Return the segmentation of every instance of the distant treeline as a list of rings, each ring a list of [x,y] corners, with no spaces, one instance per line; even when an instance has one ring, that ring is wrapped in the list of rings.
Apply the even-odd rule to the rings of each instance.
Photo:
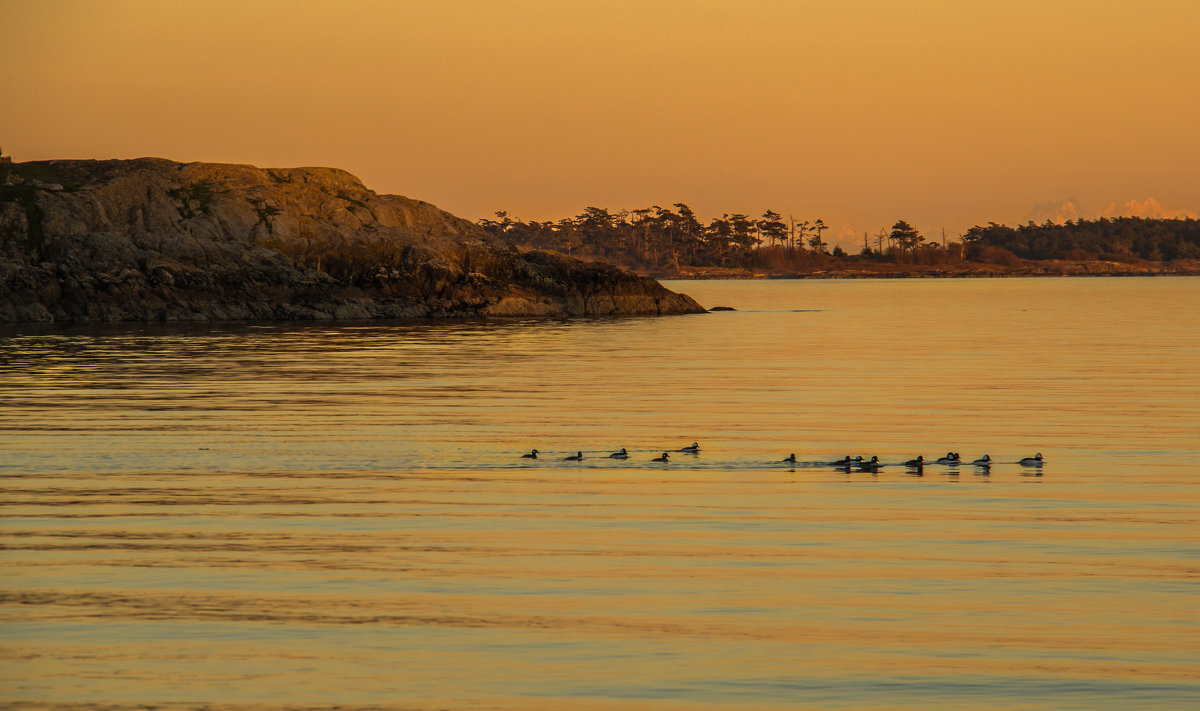
[[[1122,217],[1123,218],[1072,221],[1064,224],[1045,223],[1040,226],[1032,223],[1016,228],[990,223],[985,227],[974,226],[961,238],[970,248],[988,246],[1008,251],[1020,258],[1038,260],[1052,259],[1083,260],[1137,258],[1152,261],[1167,261],[1179,259],[1200,259],[1200,219],[1161,219]]]
[[[669,208],[658,206],[628,211],[612,212],[604,208],[588,207],[576,217],[544,222],[514,220],[505,212],[497,212],[495,220],[483,219],[479,225],[524,247],[556,250],[570,255],[594,258],[626,266],[663,267],[700,266],[743,267],[772,265],[782,258],[802,263],[806,257],[825,259],[846,254],[838,247],[831,251],[822,234],[829,228],[821,219],[799,221],[767,209],[758,219],[745,214],[727,214],[703,224],[686,204],[676,203]]]
[[[861,250],[851,256],[839,246],[830,247],[823,236],[828,227],[822,220],[799,220],[768,210],[758,217],[729,212],[704,224],[685,203],[674,203],[669,209],[660,206],[617,212],[591,206],[575,217],[543,222],[515,220],[503,211],[479,222],[482,227],[527,249],[547,249],[628,266],[653,268],[708,267],[800,269],[848,259],[938,264],[967,260],[997,263],[1050,259],[1085,260],[1134,258],[1155,261],[1200,258],[1200,221],[1190,219],[1106,218],[1014,227],[990,223],[984,227],[976,226],[952,241],[929,241],[903,219],[873,235],[864,234]]]

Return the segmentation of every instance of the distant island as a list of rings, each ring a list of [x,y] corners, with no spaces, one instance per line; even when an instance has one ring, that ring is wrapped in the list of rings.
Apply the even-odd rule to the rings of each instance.
[[[696,301],[623,269],[542,250],[520,251],[511,241],[419,200],[373,193],[349,172],[329,168],[263,169],[247,165],[179,163],[164,159],[13,161],[0,156],[0,322],[52,322],[405,318],[675,314],[705,311]]]
[[[617,212],[591,206],[577,216],[554,221],[525,222],[502,212],[478,222],[485,230],[527,249],[548,249],[613,263],[658,278],[728,278],[983,277],[1053,275],[1200,275],[1200,221],[1193,219],[1107,218],[1011,227],[994,223],[974,227],[951,240],[928,240],[903,219],[874,235],[864,235],[862,249],[855,254],[828,245],[823,234],[828,228],[822,220],[796,221],[769,210],[756,219],[744,214],[726,214],[704,225],[684,202],[665,208],[660,206]]]

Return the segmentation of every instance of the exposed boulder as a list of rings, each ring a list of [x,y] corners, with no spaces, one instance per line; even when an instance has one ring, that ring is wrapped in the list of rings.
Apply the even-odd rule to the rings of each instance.
[[[177,162],[149,158],[133,160],[27,162],[0,165],[0,321],[220,320],[702,313],[692,298],[669,291],[656,282],[605,264],[582,262],[551,252],[522,252],[474,224],[421,201],[374,193],[348,172],[327,168],[261,169],[252,166]]]

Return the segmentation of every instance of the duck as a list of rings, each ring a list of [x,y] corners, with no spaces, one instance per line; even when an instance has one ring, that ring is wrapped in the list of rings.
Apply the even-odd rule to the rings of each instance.
[[[660,457],[655,458],[651,461],[656,462],[663,462],[665,463],[669,461],[669,456],[667,452],[663,452]]]
[[[992,463],[989,455],[986,454],[982,457],[971,462],[971,464],[975,466],[986,467],[990,467]]]
[[[694,441],[690,446],[685,446],[679,450],[680,452],[691,453],[697,453],[701,450],[698,444],[699,443]]]
[[[923,455],[920,455],[915,459],[905,462],[905,466],[918,468],[922,468],[924,464]]]
[[[791,464],[795,464],[797,461],[796,455],[792,452],[790,455],[782,460],[782,462]]]
[[[582,452],[580,451],[574,455],[568,456],[564,458],[564,461],[581,461],[583,458]]]
[[[521,455],[521,458],[538,459],[539,450],[534,449],[529,453]]]
[[[1033,457],[1026,457],[1019,460],[1018,464],[1025,466],[1040,466],[1044,463],[1043,456],[1040,452]]]
[[[958,454],[953,452],[948,452],[945,456],[938,459],[935,463],[942,464],[958,464],[960,460]]]
[[[834,461],[830,463],[831,466],[840,467],[845,467],[849,466],[855,462],[848,456],[850,455],[845,455],[842,459]],[[857,459],[861,462],[861,456]]]
[[[877,471],[885,465],[879,462],[878,456],[873,456],[867,461],[863,461],[862,457],[858,457],[858,465],[861,471]]]
[[[609,455],[609,458],[620,459],[628,459],[628,454],[626,448],[621,448],[619,452],[616,452]]]

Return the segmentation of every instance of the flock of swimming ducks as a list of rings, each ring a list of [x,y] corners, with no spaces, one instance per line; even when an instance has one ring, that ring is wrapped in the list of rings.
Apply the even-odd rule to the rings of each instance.
[[[693,442],[690,446],[686,446],[676,451],[684,453],[697,454],[701,451],[698,442]],[[625,447],[618,451],[607,455],[607,458],[616,459],[628,459],[630,456]],[[580,461],[584,459],[582,451],[577,451],[576,454],[565,457],[562,461]],[[669,452],[663,451],[660,456],[650,460],[653,462],[669,462]],[[529,453],[521,455],[522,458],[531,459],[538,459],[539,450],[534,449]]]
[[[855,469],[860,471],[875,472],[887,465],[876,456],[865,459],[861,455],[853,458],[847,455],[841,459],[823,464],[848,470]],[[926,461],[923,456],[918,456],[914,459],[906,461],[902,465],[910,469],[922,470],[926,464],[935,464],[951,466],[957,466],[964,463],[958,452],[947,452],[947,454],[933,461]],[[1023,466],[1040,467],[1044,464],[1043,455],[1038,452],[1035,456],[1022,458],[1015,463]],[[996,462],[987,454],[970,462],[969,465],[986,469]],[[690,445],[675,451],[690,454],[697,454],[701,451],[698,442],[694,442]],[[619,451],[609,454],[606,458],[623,460],[631,457],[626,449],[622,447]],[[669,461],[670,453],[666,451],[649,461],[665,463]],[[575,454],[565,457],[563,461],[580,461],[585,458],[581,450]],[[534,449],[520,457],[528,459],[538,459],[539,450]],[[797,456],[793,453],[781,461],[793,465],[798,463]]]
[[[878,456],[872,456],[869,460],[859,456],[852,458],[847,455],[843,459],[831,462],[828,465],[848,470],[856,468],[861,471],[876,471],[887,465],[879,461]],[[931,462],[926,460],[920,455],[915,458],[904,462],[903,466],[912,469],[922,470],[926,464],[935,464],[951,466],[957,466],[964,463],[959,452],[949,452],[945,455]],[[1041,467],[1045,460],[1040,452],[1034,456],[1022,458],[1015,463],[1023,466]],[[968,463],[973,466],[986,469],[997,463],[987,454]],[[791,454],[782,462],[795,464],[797,462],[795,454]]]

